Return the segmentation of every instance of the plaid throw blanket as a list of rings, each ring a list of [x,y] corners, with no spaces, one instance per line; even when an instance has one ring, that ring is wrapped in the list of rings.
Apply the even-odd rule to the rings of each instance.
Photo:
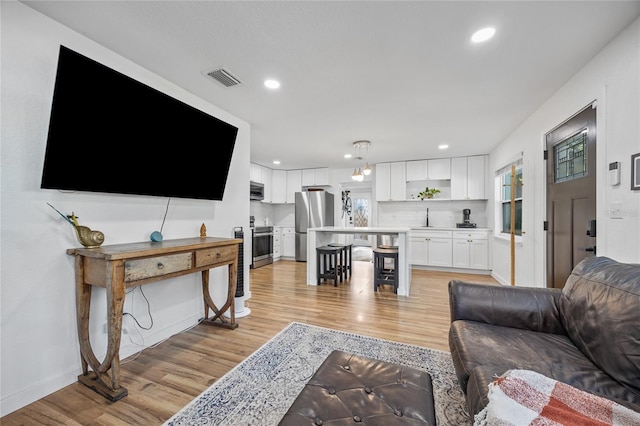
[[[640,414],[614,402],[585,392],[532,371],[524,370],[510,370],[489,385],[488,406],[475,416],[474,426],[541,425],[561,425],[578,426],[593,425],[604,426],[609,425],[614,426],[640,425]]]

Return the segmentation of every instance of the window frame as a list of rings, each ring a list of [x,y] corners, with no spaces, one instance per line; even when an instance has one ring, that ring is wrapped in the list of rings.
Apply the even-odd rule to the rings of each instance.
[[[510,228],[504,228],[505,223],[504,210],[505,206],[509,206],[509,214],[511,202],[510,195],[506,199],[505,183],[510,184],[511,167],[516,166],[516,176],[523,180],[524,172],[523,161],[521,157],[515,161],[510,162],[506,165],[495,172],[495,218],[494,237],[507,240],[511,239]],[[524,232],[523,228],[524,204],[524,191],[522,186],[516,193],[519,197],[515,197],[516,207],[516,225],[520,223],[520,229],[516,229],[514,237],[516,242],[522,243]],[[518,215],[520,216],[518,222]]]

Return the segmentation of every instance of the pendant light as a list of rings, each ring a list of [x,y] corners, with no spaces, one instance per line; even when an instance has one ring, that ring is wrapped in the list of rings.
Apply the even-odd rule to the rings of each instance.
[[[352,175],[352,180],[359,182],[363,182],[365,174],[367,176],[371,174],[372,170],[367,161],[366,156],[368,154],[368,150],[370,146],[370,141],[366,140],[360,140],[352,143],[355,151],[354,159],[359,161],[364,160],[366,164],[362,167],[357,167]]]

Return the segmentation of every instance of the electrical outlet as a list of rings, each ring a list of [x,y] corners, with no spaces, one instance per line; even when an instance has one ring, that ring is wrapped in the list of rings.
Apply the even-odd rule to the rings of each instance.
[[[103,325],[103,332],[104,334],[108,334],[108,324],[106,321]],[[123,324],[122,329],[122,334],[129,334],[127,326]]]

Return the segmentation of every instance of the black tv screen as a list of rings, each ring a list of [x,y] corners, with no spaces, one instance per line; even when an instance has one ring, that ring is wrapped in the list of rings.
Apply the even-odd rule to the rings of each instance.
[[[60,45],[58,63],[41,185],[41,188],[214,200],[222,200],[238,131],[236,127]]]

